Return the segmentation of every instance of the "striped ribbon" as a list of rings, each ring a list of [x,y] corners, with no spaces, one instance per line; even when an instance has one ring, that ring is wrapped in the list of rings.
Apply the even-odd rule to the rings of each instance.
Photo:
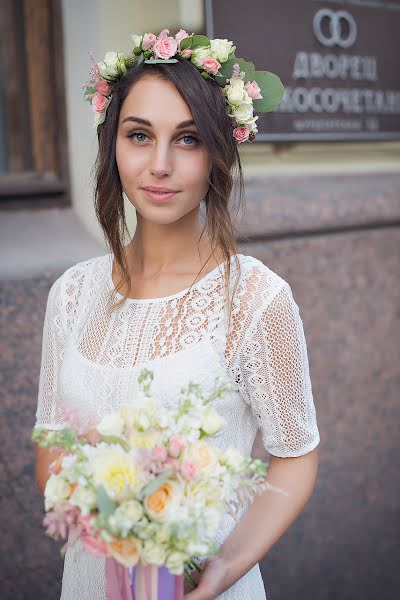
[[[166,567],[158,567],[154,565],[143,565],[140,561],[135,567],[129,568],[123,566],[111,557],[106,557],[105,573],[106,591],[106,600],[183,600],[184,596],[184,575],[172,575]]]

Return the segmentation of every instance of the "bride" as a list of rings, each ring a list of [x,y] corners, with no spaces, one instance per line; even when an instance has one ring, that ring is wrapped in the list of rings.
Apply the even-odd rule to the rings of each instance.
[[[216,408],[226,421],[226,429],[212,441],[222,449],[233,443],[244,455],[250,455],[258,430],[269,457],[268,482],[288,491],[288,496],[266,492],[241,510],[236,520],[227,515],[217,539],[219,553],[207,562],[195,590],[186,590],[186,600],[262,600],[267,598],[258,563],[301,514],[312,493],[318,468],[317,447],[320,441],[312,392],[302,319],[288,282],[255,257],[238,252],[232,215],[233,191],[244,191],[238,146],[257,130],[239,125],[232,131],[232,119],[226,109],[227,97],[212,77],[203,77],[199,65],[177,51],[175,64],[162,61],[129,65],[116,81],[98,78],[91,104],[96,113],[99,146],[96,164],[95,211],[111,252],[71,266],[56,280],[49,291],[44,326],[36,426],[61,429],[66,408],[79,411],[81,426],[88,440],[93,440],[93,422],[135,396],[134,384],[138,371],[146,365],[154,370],[153,392],[168,406],[173,407],[178,390],[190,380],[212,388],[216,375],[223,374],[235,384],[226,398],[216,400]],[[77,544],[68,548],[65,556],[61,600],[105,600],[104,558],[85,551]],[[48,449],[36,447],[36,478],[41,494],[49,476],[48,467],[55,457]],[[126,232],[123,192],[136,210],[137,224],[134,235],[125,247],[123,240]],[[154,42],[148,33],[136,43],[168,48],[167,29]],[[214,40],[211,49],[221,49],[225,40]],[[175,38],[176,46],[187,36],[179,32]],[[111,72],[103,62],[103,75]],[[210,72],[211,61],[202,63]]]

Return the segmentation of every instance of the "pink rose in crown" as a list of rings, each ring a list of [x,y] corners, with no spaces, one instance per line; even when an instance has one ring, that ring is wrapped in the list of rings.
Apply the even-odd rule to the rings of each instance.
[[[97,91],[104,95],[108,95],[111,90],[111,88],[108,82],[102,79],[101,79],[96,83],[96,87]]]
[[[156,37],[153,33],[145,33],[143,37],[142,44],[142,49],[145,50],[149,50],[153,45],[157,38]]]
[[[107,104],[108,100],[108,98],[102,94],[98,92],[97,92],[93,94],[92,101],[92,108],[94,112],[98,112],[100,113],[104,112],[104,110]]]
[[[264,97],[260,94],[261,90],[256,81],[252,81],[254,82],[248,82],[244,87],[248,94],[252,99],[261,99]]]
[[[203,60],[202,66],[204,70],[213,75],[215,75],[218,71],[220,69],[221,65],[217,60],[212,57],[208,57]]]
[[[192,49],[187,48],[181,52],[181,54],[184,58],[188,58],[192,55],[193,51]]]
[[[167,38],[169,35],[169,29],[163,29],[159,34],[157,39],[159,39],[159,40]]]
[[[233,134],[235,138],[239,143],[247,140],[249,136],[250,130],[246,127],[237,127],[233,130]]]
[[[162,38],[158,37],[154,44],[153,49],[154,55],[159,58],[164,59],[168,59],[175,55],[177,51],[178,47],[177,41],[172,37],[164,37]]]
[[[176,41],[177,41],[179,45],[181,41],[186,38],[190,36],[189,35],[185,30],[181,29],[180,30],[175,36]]]

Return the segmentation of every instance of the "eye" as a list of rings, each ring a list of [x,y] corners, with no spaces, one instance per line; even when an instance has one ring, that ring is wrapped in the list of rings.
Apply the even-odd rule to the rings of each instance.
[[[144,132],[140,131],[135,131],[130,133],[126,136],[129,138],[134,138],[136,142],[136,143],[140,144],[145,141],[142,137],[135,137],[138,136],[144,136],[144,139],[145,138],[149,137]],[[189,146],[193,146],[198,145],[199,141],[197,137],[191,134],[186,134],[182,136],[181,136],[180,140],[184,139],[188,139],[192,140],[192,142],[188,144],[189,143],[184,143],[184,145]]]
[[[186,134],[179,139],[182,139],[188,138],[194,141],[192,142],[194,143],[187,144],[183,144],[186,145],[190,145],[188,146],[196,145],[198,143],[198,139],[194,136],[190,134]]]
[[[142,136],[147,137],[147,136],[144,132],[139,131],[135,132],[129,133],[127,137],[129,138],[133,138],[135,136]],[[139,144],[142,140],[137,140]]]

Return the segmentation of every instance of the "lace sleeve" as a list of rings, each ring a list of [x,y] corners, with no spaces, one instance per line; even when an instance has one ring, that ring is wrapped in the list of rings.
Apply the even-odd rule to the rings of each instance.
[[[35,428],[41,426],[51,429],[61,429],[64,425],[61,417],[59,383],[59,372],[65,346],[66,336],[63,315],[63,309],[62,286],[63,278],[61,275],[52,285],[48,295],[43,327],[39,384]]]
[[[259,425],[264,446],[269,453],[281,457],[296,457],[307,453],[317,446],[320,440],[310,378],[307,349],[302,320],[290,286],[286,281],[282,284],[272,298],[263,301],[262,293],[257,299],[255,309],[239,353],[239,365],[237,370],[240,390],[245,399],[250,405]]]

